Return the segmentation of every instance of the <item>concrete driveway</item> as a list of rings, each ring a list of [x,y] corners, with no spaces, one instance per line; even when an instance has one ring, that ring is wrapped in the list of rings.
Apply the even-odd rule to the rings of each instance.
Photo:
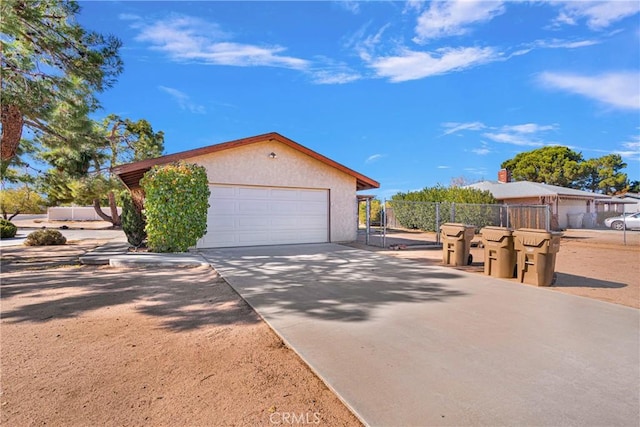
[[[640,314],[639,310],[441,267],[435,267],[333,244],[203,250],[202,254],[367,425],[554,425],[638,425],[640,421]]]

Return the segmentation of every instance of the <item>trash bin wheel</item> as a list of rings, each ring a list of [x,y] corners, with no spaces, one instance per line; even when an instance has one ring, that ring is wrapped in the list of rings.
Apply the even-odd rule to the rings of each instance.
[[[468,257],[467,265],[471,265],[473,261],[473,257],[470,253]]]

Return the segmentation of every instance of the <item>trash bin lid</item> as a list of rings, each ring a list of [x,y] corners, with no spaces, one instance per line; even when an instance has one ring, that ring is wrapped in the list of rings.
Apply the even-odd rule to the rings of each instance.
[[[481,235],[482,233],[482,238],[488,241],[493,241],[498,242],[502,240],[503,238],[512,236],[513,232],[512,230],[505,227],[499,227],[489,226],[480,230]]]
[[[441,232],[448,236],[458,236],[467,230],[471,229],[475,230],[475,226],[467,225],[460,223],[446,223],[440,226]]]
[[[547,232],[546,230],[538,229],[519,229],[513,232],[514,238],[518,240],[525,246],[532,246],[539,247],[553,238],[555,233]]]

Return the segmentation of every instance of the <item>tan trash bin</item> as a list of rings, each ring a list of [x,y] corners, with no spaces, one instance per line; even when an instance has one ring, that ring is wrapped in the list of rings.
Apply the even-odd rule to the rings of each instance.
[[[440,227],[442,246],[443,244],[443,263],[448,265],[459,266],[471,264],[472,260],[470,253],[470,246],[475,234],[475,226],[456,223],[445,223]]]
[[[484,273],[490,276],[502,278],[515,278],[516,253],[514,249],[513,232],[511,229],[503,227],[485,227],[480,231],[484,247]]]
[[[514,240],[514,247],[517,253],[517,278],[522,283],[527,283],[539,286],[551,286],[554,281],[554,275],[556,254],[559,250],[562,233],[549,232],[538,229],[519,229],[513,232]]]

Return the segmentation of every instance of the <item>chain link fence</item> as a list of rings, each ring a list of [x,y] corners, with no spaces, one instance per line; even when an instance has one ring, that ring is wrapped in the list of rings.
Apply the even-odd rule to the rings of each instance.
[[[508,227],[513,229],[522,228],[530,228],[550,230],[551,224],[550,211],[547,205],[466,204],[445,202],[422,202],[400,201],[390,201],[385,204],[384,214],[386,218],[385,224],[387,228],[395,228],[416,229],[437,232],[442,224],[449,222],[473,225],[479,228],[490,226]]]

